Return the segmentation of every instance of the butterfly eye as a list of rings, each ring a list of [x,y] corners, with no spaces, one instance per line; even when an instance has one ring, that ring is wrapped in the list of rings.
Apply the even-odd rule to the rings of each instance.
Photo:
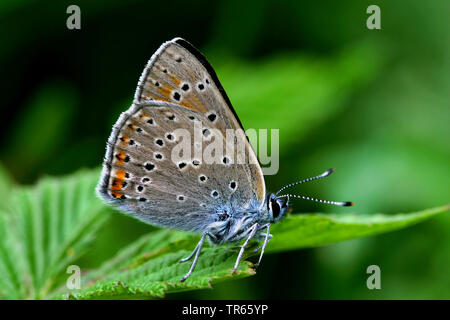
[[[279,215],[281,210],[280,206],[276,200],[272,200],[271,203],[272,218],[277,219]]]

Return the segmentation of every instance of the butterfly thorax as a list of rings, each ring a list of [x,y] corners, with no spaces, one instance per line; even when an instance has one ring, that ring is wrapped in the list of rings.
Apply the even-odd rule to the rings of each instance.
[[[212,243],[216,244],[231,243],[239,242],[243,239],[248,237],[251,227],[257,224],[260,226],[267,224],[275,223],[282,219],[287,209],[288,203],[280,201],[272,194],[270,194],[262,206],[257,204],[256,201],[246,210],[241,210],[237,208],[234,210],[227,208],[222,209],[217,215],[217,220],[209,224],[207,229]],[[264,235],[257,234],[257,238],[258,238]]]
[[[240,241],[248,236],[249,230],[255,223],[263,223],[263,217],[260,213],[256,212],[250,213],[244,213],[234,216],[230,216],[224,220],[215,221],[208,226],[208,232],[210,236],[209,238],[212,243],[219,245],[225,243],[236,243]]]

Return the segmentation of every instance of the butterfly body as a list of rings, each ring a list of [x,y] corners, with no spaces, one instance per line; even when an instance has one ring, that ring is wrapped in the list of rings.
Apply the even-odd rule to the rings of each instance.
[[[181,261],[186,261],[194,257],[194,261],[182,282],[192,273],[206,238],[214,244],[235,243],[245,240],[238,255],[234,269],[235,271],[250,239],[264,239],[260,259],[270,238],[270,224],[282,219],[287,209],[289,198],[285,201],[274,194],[267,195],[262,171],[255,154],[244,132],[243,127],[213,69],[203,56],[191,45],[179,37],[163,44],[150,59],[139,81],[134,100],[130,108],[121,114],[113,128],[107,144],[102,173],[96,191],[104,201],[141,220],[157,226],[200,233],[202,237],[191,255]]]

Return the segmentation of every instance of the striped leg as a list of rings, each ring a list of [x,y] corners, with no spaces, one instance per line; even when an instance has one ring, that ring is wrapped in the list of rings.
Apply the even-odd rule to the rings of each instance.
[[[194,260],[189,270],[186,274],[180,281],[182,282],[184,281],[190,276],[194,269],[196,265],[205,239],[208,234],[208,232],[205,232],[202,236],[200,240],[197,245],[193,251],[189,256],[185,258],[180,260],[179,262],[184,262],[190,260],[194,255],[195,254]]]
[[[261,250],[261,252],[257,264],[256,262],[256,266],[260,266],[259,265],[262,259],[262,257],[264,253],[265,248],[268,242],[271,238],[270,231],[270,224],[265,224],[267,225],[263,225],[260,229],[261,230],[265,228],[267,228],[267,230],[265,238],[263,244],[254,251],[255,252],[257,252],[260,248]]]
[[[251,227],[250,228],[250,232],[248,237],[241,247],[240,251],[237,258],[233,269],[233,274],[237,270],[239,263],[242,258],[245,248],[248,244],[249,242],[254,236],[255,235],[258,228],[258,224],[256,223]]]

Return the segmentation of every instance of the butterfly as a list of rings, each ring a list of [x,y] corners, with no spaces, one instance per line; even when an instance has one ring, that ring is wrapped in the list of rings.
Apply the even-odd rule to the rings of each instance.
[[[179,262],[184,262],[193,259],[190,269],[180,281],[186,280],[193,272],[206,238],[213,244],[240,243],[243,239],[233,270],[237,269],[248,243],[253,239],[263,240],[257,266],[261,261],[266,246],[271,237],[270,226],[285,217],[289,204],[289,198],[300,198],[349,207],[351,202],[326,201],[298,195],[278,195],[283,190],[294,185],[325,177],[332,173],[331,169],[318,176],[285,186],[276,193],[267,194],[263,173],[251,145],[243,132],[243,127],[215,72],[204,56],[183,38],[175,38],[162,44],[150,59],[139,80],[133,103],[129,109],[121,114],[114,126],[108,140],[100,179],[96,189],[98,195],[107,203],[151,225],[199,233],[201,237],[191,254]],[[210,141],[223,142],[225,153],[209,163],[197,152],[197,157],[192,157],[192,151],[207,149]],[[180,129],[198,138],[184,144],[191,148],[175,161],[173,153],[182,139]],[[226,139],[227,129],[239,132],[232,140]],[[244,161],[235,161],[238,155],[237,146],[243,151]],[[194,131],[201,124],[200,130]]]

